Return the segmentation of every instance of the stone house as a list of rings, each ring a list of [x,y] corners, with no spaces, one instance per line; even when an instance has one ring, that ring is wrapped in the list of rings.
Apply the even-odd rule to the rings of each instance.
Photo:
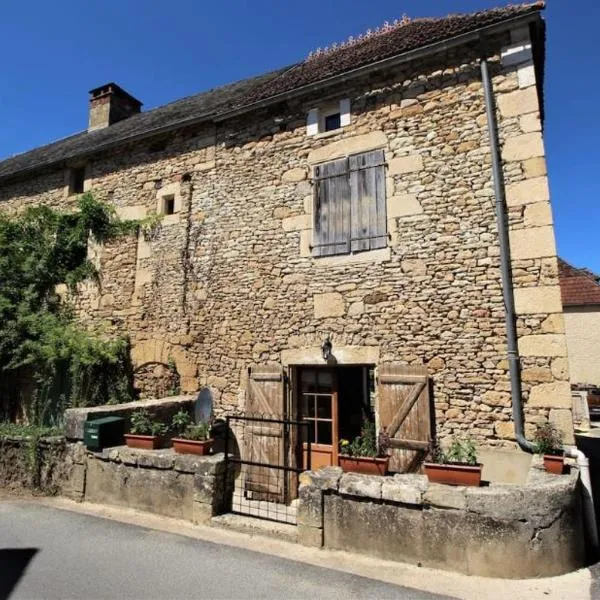
[[[570,376],[572,386],[580,389],[591,388],[600,388],[600,365],[598,361],[598,355],[600,347],[600,284],[596,276],[587,269],[578,269],[559,258],[559,274],[567,340]]]
[[[113,205],[124,219],[162,214],[158,228],[100,247],[90,244],[90,253],[100,270],[101,283],[88,283],[74,301],[84,323],[104,323],[110,331],[129,333],[140,397],[164,395],[169,363],[175,363],[183,393],[210,387],[218,415],[255,411],[308,418],[314,427],[314,465],[335,463],[339,438],[355,436],[364,418],[376,418],[378,426],[394,430],[394,470],[413,470],[426,453],[433,435],[442,440],[467,433],[483,448],[515,448],[495,194],[481,60],[488,60],[495,102],[510,239],[510,254],[526,435],[550,418],[573,439],[567,351],[543,140],[544,4],[540,2],[436,19],[404,20],[312,55],[292,66],[203,93],[142,113],[141,102],[113,83],[91,90],[88,130],[0,162],[0,199],[6,211],[40,203],[68,207],[86,189]]]

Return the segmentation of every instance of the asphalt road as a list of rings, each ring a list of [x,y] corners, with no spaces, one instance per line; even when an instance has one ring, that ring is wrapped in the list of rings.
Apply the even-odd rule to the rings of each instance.
[[[345,599],[363,598],[432,599],[442,597],[349,574],[244,550],[76,513],[67,512],[39,505],[9,501],[0,503],[0,599],[101,599],[158,598],[167,599],[228,598]]]

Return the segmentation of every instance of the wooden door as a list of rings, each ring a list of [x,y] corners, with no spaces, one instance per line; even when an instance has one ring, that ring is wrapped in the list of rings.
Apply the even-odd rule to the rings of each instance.
[[[286,501],[286,480],[285,471],[275,467],[284,465],[286,453],[283,422],[254,421],[248,420],[243,434],[244,440],[245,460],[255,463],[247,466],[245,488],[248,497],[252,499],[265,500],[282,503]],[[279,365],[256,366],[251,369],[249,381],[247,409],[248,416],[259,419],[263,417],[282,420],[284,413],[284,385],[282,367]]]
[[[302,369],[300,373],[299,390],[299,418],[304,420],[309,424],[306,432],[310,438],[310,457],[309,453],[309,445],[304,440],[302,445],[303,461],[303,467],[317,470],[322,467],[338,465],[338,400],[337,383],[335,371],[330,369]]]
[[[431,438],[431,426],[429,389],[427,371],[425,367],[413,367],[397,364],[383,364],[378,369],[378,403],[379,427],[384,428],[390,437],[391,455],[389,470],[396,472],[413,472],[417,471],[430,448]]]

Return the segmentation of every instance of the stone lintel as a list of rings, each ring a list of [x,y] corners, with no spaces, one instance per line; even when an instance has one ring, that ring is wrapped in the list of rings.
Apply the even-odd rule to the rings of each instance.
[[[379,347],[371,346],[337,346],[334,339],[333,349],[332,353],[335,358],[337,364],[367,364],[377,364],[379,361],[380,351]],[[323,359],[321,346],[284,350],[281,353],[281,362],[285,365],[319,365],[324,363]]]
[[[326,145],[311,151],[308,156],[308,164],[316,164],[322,162],[344,157],[353,154],[386,147],[388,143],[387,135],[381,131],[374,131],[366,134],[349,137]]]

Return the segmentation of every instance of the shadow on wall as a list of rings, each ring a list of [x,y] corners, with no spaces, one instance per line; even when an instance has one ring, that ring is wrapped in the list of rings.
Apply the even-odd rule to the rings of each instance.
[[[10,548],[6,549],[0,549],[0,600],[7,600],[19,581],[23,576],[29,564],[38,551],[37,548]]]

